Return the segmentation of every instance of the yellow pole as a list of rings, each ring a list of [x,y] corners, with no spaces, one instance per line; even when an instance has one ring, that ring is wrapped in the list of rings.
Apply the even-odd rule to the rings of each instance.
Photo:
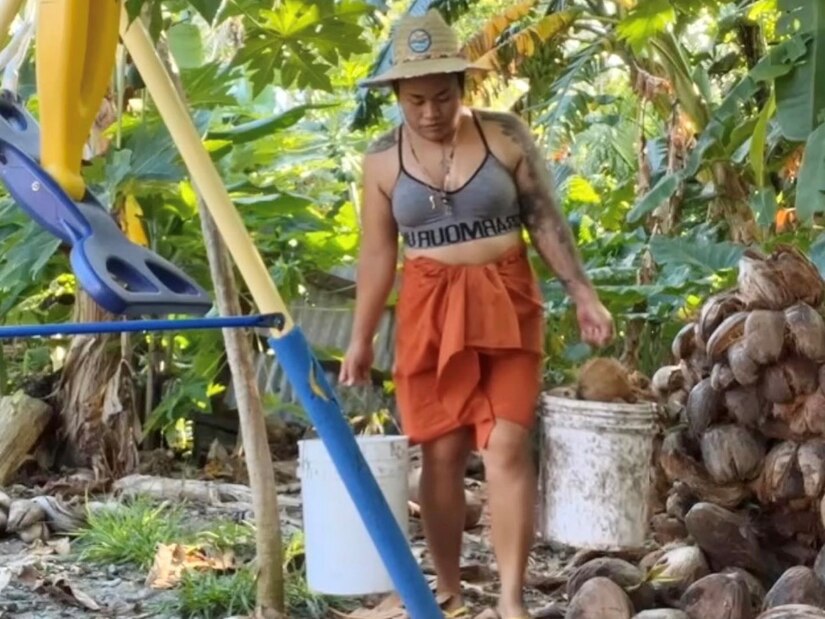
[[[10,27],[25,1],[26,0],[0,0],[0,43],[4,43],[8,41]]]
[[[279,293],[237,210],[233,204],[218,172],[204,147],[185,105],[156,51],[149,34],[140,18],[129,23],[125,8],[121,15],[121,38],[140,74],[193,179],[229,250],[248,286],[259,311],[263,313],[282,313],[287,320],[283,331],[272,330],[272,337],[284,336],[292,329],[293,322]]]

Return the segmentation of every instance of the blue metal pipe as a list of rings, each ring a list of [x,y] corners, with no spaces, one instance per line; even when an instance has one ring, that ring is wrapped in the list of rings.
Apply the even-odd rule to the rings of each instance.
[[[154,331],[249,327],[268,328],[282,328],[284,321],[283,314],[263,314],[257,315],[208,317],[189,319],[157,319],[113,321],[82,323],[14,325],[0,327],[0,339],[18,337],[34,337],[39,336],[114,333],[141,331]]]
[[[295,326],[284,337],[270,338],[269,343],[295,392],[312,421],[332,460],[344,485],[361,517],[407,611],[412,619],[442,619],[444,615],[440,609],[378,484],[372,474],[342,413],[340,405],[306,339],[299,327]]]

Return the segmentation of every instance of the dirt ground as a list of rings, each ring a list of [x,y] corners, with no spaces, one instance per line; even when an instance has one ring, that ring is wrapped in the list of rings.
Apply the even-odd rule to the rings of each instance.
[[[146,573],[127,567],[93,565],[79,560],[69,537],[53,537],[47,542],[24,543],[17,537],[0,535],[0,619],[47,619],[88,617],[169,618],[178,616],[167,607],[176,599],[176,590],[159,590],[146,585]],[[564,618],[563,594],[566,577],[564,566],[570,564],[571,553],[538,543],[535,548],[530,563],[527,597],[533,617],[547,619]],[[496,603],[497,585],[494,558],[489,540],[488,515],[485,510],[478,526],[465,532],[462,561],[465,591],[470,609],[477,613]],[[249,513],[238,513],[237,508],[187,503],[187,520],[205,523],[218,520],[237,520],[251,517]],[[279,486],[290,490],[281,506],[284,535],[301,527],[300,491],[295,483]],[[412,517],[410,523],[410,536],[413,552],[428,577],[433,574],[418,518]],[[19,486],[5,491],[18,496],[32,494],[32,489]],[[483,482],[473,481],[470,488],[483,497]],[[381,596],[357,600],[366,606],[372,606]]]

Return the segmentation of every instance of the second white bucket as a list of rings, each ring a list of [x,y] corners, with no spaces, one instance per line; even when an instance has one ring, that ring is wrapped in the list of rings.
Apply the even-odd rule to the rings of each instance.
[[[605,403],[569,399],[543,394],[541,420],[542,435],[540,481],[540,532],[543,539],[555,541],[577,548],[604,550],[636,549],[644,545],[649,526],[648,500],[655,434],[657,430],[655,405],[651,403],[635,404]]]
[[[302,488],[302,501],[307,583],[310,589],[320,593],[331,595],[359,596],[392,591],[394,586],[377,550],[321,439],[299,440],[299,472]],[[356,441],[394,516],[406,537],[409,531],[407,478],[409,463],[408,439],[403,436],[357,436]]]

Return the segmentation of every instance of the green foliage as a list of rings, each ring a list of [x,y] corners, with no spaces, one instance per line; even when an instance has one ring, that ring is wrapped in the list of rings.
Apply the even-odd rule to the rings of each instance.
[[[185,571],[181,580],[178,600],[174,611],[183,619],[220,619],[234,615],[245,615],[251,613],[255,607],[256,590],[255,575],[251,568],[245,567],[227,574],[217,574],[211,571],[202,572],[194,571]]]
[[[277,79],[283,87],[312,88],[329,91],[333,88],[327,72],[339,62],[359,53],[367,53],[370,48],[361,37],[362,29],[358,20],[374,9],[360,0],[319,0],[312,2],[300,0],[283,0],[270,9],[260,10],[256,23],[251,24],[244,45],[239,51],[234,61],[237,66],[245,66],[251,75],[254,95],[260,94],[266,86]]]
[[[97,563],[118,565],[131,564],[145,570],[152,566],[158,544],[179,542],[184,532],[184,512],[181,505],[162,504],[158,505],[146,498],[140,497],[128,503],[89,511],[87,517],[87,526],[76,533],[76,545],[80,552],[80,559]]]

